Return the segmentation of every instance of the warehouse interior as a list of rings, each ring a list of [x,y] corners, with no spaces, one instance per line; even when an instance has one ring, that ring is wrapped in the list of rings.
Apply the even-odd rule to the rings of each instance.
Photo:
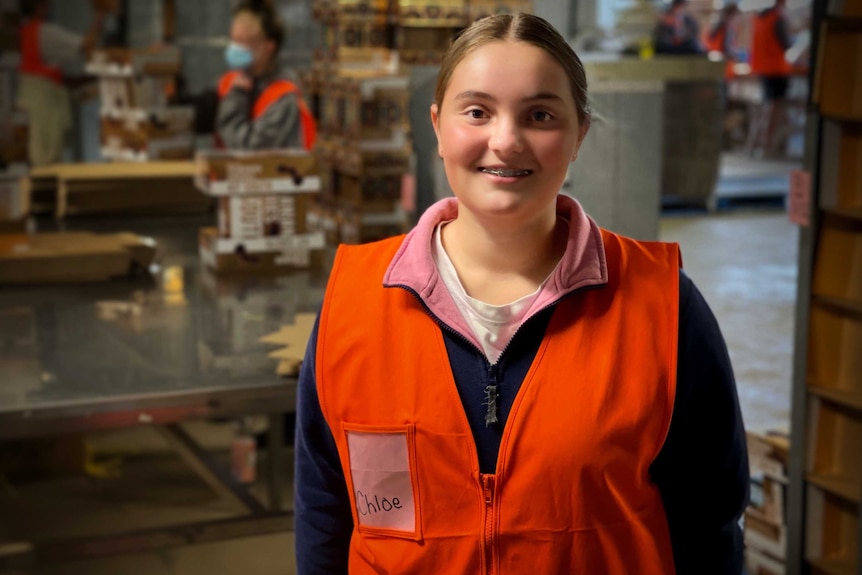
[[[558,193],[575,199],[600,227],[637,240],[678,243],[683,267],[714,313],[728,350],[742,416],[750,477],[748,503],[741,516],[743,572],[749,575],[861,575],[859,509],[862,498],[862,75],[862,3],[857,0],[435,0],[261,0],[279,19],[285,35],[271,57],[292,86],[278,98],[303,104],[276,124],[315,125],[316,140],[266,146],[231,126],[225,110],[237,86],[235,65],[239,0],[55,0],[43,4],[59,45],[93,45],[64,60],[56,79],[68,99],[68,119],[60,104],[40,108],[28,78],[47,69],[27,54],[47,50],[33,35],[35,1],[0,0],[0,532],[0,574],[298,574],[294,527],[294,428],[298,376],[339,245],[367,243],[409,233],[429,207],[453,195],[430,116],[441,59],[460,31],[492,14],[526,12],[549,21],[580,57],[587,80],[592,125]],[[756,53],[769,41],[780,43],[781,74],[759,72]],[[67,124],[50,160],[42,161],[46,124]],[[662,25],[692,34],[688,41],[663,48]]]

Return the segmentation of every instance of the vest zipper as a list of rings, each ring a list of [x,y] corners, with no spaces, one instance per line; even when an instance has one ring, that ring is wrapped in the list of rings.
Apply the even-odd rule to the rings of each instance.
[[[485,575],[492,575],[496,574],[494,524],[495,524],[494,509],[494,492],[496,476],[491,474],[481,474],[485,505],[484,510],[484,528],[483,547],[485,567],[484,571]]]

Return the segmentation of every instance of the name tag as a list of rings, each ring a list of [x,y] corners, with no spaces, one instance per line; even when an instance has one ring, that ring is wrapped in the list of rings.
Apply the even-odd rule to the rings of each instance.
[[[370,532],[377,531],[413,538],[419,538],[419,528],[415,478],[415,457],[412,426],[384,427],[362,427],[345,425],[350,464],[351,486],[351,499],[355,507],[359,530]]]

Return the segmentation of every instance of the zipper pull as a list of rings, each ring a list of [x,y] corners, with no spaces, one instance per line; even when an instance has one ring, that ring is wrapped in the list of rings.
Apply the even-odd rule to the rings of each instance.
[[[486,505],[491,505],[492,503],[494,487],[494,476],[489,474],[482,474],[483,492],[484,490]]]

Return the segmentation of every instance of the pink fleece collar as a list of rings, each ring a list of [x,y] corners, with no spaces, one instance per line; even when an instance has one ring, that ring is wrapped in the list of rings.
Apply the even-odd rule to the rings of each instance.
[[[430,249],[435,227],[441,222],[456,219],[458,212],[458,201],[454,198],[446,198],[432,205],[421,217],[416,227],[407,235],[388,268],[383,281],[385,287],[405,287],[415,292],[434,315],[482,350],[481,346],[461,315],[439,275]],[[603,244],[599,227],[584,211],[577,201],[561,194],[557,198],[557,215],[569,223],[569,233],[566,251],[545,288],[525,315],[525,321],[534,314],[572,291],[589,286],[607,284],[607,269]]]

